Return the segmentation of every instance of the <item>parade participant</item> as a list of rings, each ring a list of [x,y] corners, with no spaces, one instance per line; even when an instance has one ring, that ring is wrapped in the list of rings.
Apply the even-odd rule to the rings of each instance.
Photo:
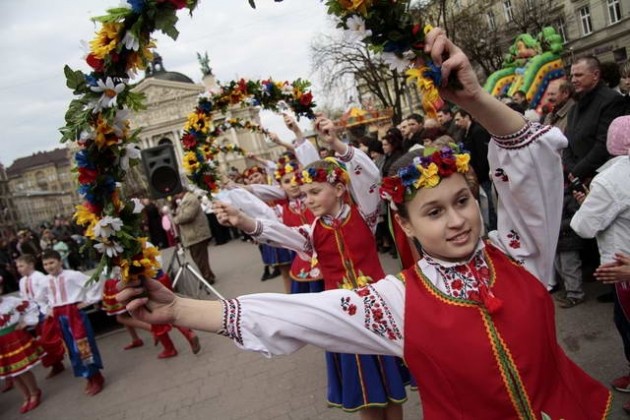
[[[307,255],[319,264],[326,291],[341,288],[350,289],[384,277],[384,272],[379,261],[374,235],[379,209],[380,199],[376,185],[380,179],[379,171],[370,158],[358,149],[346,145],[337,137],[334,122],[321,116],[314,122],[323,139],[339,158],[313,162],[294,178],[286,175],[286,186],[293,182],[299,185],[306,204],[315,218],[314,222],[291,227],[273,219],[261,219],[257,221],[243,214],[243,223],[236,226],[249,232],[254,239],[276,245],[280,244]],[[328,376],[328,403],[349,412],[359,411],[360,417],[368,419],[385,416],[392,419],[402,418],[402,404],[406,399],[405,384],[407,373],[397,358],[372,355],[359,355],[346,352],[326,352]],[[217,201],[214,206],[220,223],[225,213],[240,213],[237,209]],[[256,232],[252,232],[251,224],[260,223]],[[292,166],[281,173],[294,172],[296,167]]]
[[[38,321],[38,309],[36,303],[10,296],[2,296],[3,290],[3,280],[0,276],[0,379],[11,379],[22,394],[23,402],[20,408],[20,413],[25,413],[34,409],[41,403],[41,393],[31,369],[40,362],[42,351],[30,334],[23,329],[27,325],[36,325]]]
[[[494,135],[489,150],[491,172],[502,171],[497,187],[500,199],[498,227],[487,242],[481,239],[482,224],[478,208],[463,175],[469,164],[469,156],[444,150],[426,160],[412,161],[383,182],[382,191],[397,206],[404,231],[422,247],[422,257],[413,268],[356,290],[333,290],[315,294],[285,296],[276,294],[252,295],[219,302],[197,301],[177,297],[153,281],[122,290],[118,297],[134,317],[150,322],[172,322],[229,336],[240,347],[268,355],[292,353],[309,343],[331,350],[404,356],[419,385],[424,419],[592,419],[607,417],[612,397],[605,387],[591,378],[568,358],[557,341],[553,303],[542,283],[553,274],[553,259],[557,236],[548,234],[559,229],[561,206],[562,179],[560,151],[568,142],[558,129],[525,122],[521,116],[483,90],[466,55],[447,38],[444,30],[435,27],[426,36],[425,50],[442,72],[441,97],[468,111]],[[242,215],[225,212],[218,219],[241,225]]]
[[[141,329],[151,332],[156,343],[159,342],[163,347],[163,351],[158,354],[157,358],[161,359],[175,357],[178,353],[168,333],[172,330],[172,325],[168,324],[160,325],[143,322],[130,317],[124,305],[116,301],[115,297],[118,291],[119,277],[118,273],[114,272],[112,277],[105,280],[103,292],[102,304],[102,308],[108,316],[115,316],[117,322],[124,326],[130,335],[132,339],[130,343],[123,347],[123,351],[143,346],[144,343],[137,333],[136,329]],[[197,354],[201,350],[198,336],[191,329],[183,327],[175,326],[184,336],[190,344],[193,354]],[[172,291],[171,278],[163,271],[159,269],[155,279]]]
[[[264,243],[259,243],[259,248],[265,268],[265,270],[261,279],[263,281],[281,275],[286,293],[290,293],[291,285],[290,269],[295,253],[281,246],[274,246]],[[258,166],[248,167],[242,175],[247,179],[247,185],[268,185],[266,170]],[[274,209],[276,216],[280,216],[280,204],[275,200],[265,200],[268,206]],[[275,270],[270,274],[268,270],[271,266]]]
[[[53,319],[45,316],[48,312],[47,302],[45,296],[48,285],[48,281],[47,276],[35,269],[36,259],[32,254],[26,254],[16,258],[16,266],[18,271],[22,277],[19,283],[19,289],[22,299],[32,302],[38,307],[40,315],[36,330],[38,345],[43,349],[45,354],[42,358],[42,366],[51,368],[46,378],[51,378],[65,370],[63,360],[65,353],[62,336],[57,322]]]
[[[45,291],[44,297],[48,308],[48,317],[53,317],[59,324],[69,357],[76,377],[82,377],[87,379],[85,394],[92,396],[97,394],[102,390],[104,383],[104,378],[100,372],[103,367],[99,351],[95,340],[90,321],[82,308],[99,301],[101,296],[102,282],[96,282],[90,286],[85,286],[89,276],[77,271],[63,269],[60,256],[55,250],[45,250],[42,255],[44,268],[49,275],[48,280],[49,284]]]

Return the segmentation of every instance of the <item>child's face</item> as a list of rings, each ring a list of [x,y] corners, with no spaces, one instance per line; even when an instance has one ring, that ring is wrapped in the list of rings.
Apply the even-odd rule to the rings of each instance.
[[[254,184],[264,184],[266,183],[265,176],[261,173],[257,172],[253,172],[248,178],[248,183],[249,185]]]
[[[342,201],[341,199],[345,192],[345,187],[341,184],[337,184],[334,186],[325,182],[314,182],[309,184],[305,184],[300,187],[301,192],[305,194],[306,198],[306,205],[317,218],[326,215],[330,215],[335,216],[340,209]]]
[[[408,218],[399,217],[400,222],[407,235],[415,237],[421,244],[424,252],[434,257],[447,261],[459,261],[467,259],[474,251],[480,237],[481,225],[479,209],[464,178],[461,174],[454,174],[442,180],[439,185],[433,188],[424,188],[419,190],[411,201],[406,203]]]
[[[48,274],[54,275],[59,274],[62,270],[62,266],[61,261],[54,258],[43,259],[43,264],[44,268]]]
[[[25,262],[17,260],[16,265],[18,271],[21,276],[27,276],[31,274],[34,270],[33,264],[29,264]]]
[[[280,185],[290,199],[298,198],[301,194],[300,187],[292,182],[295,173],[287,173],[282,176],[280,180]]]

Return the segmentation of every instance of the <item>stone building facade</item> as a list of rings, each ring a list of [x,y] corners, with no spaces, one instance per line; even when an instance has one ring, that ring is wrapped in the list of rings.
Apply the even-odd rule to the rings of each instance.
[[[72,165],[70,151],[66,148],[60,148],[45,152],[38,152],[30,156],[16,159],[6,171],[8,189],[11,196],[15,218],[14,223],[20,227],[36,227],[44,223],[52,223],[56,215],[69,216],[74,212],[74,207],[79,201],[73,174],[71,172]]]

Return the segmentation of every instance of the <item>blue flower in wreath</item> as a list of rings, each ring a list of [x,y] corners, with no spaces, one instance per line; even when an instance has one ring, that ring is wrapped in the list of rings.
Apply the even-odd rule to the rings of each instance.
[[[433,80],[435,86],[441,86],[441,83],[442,75],[440,67],[437,66],[432,62],[428,64],[427,69],[424,73],[424,77]]]
[[[127,1],[131,6],[132,10],[136,13],[140,14],[144,8],[145,6],[145,1],[143,0],[127,0]]]
[[[89,184],[84,184],[79,186],[78,191],[79,195],[81,196],[87,201],[91,204],[94,205],[98,204],[96,199],[96,195],[93,193],[92,186]]]
[[[398,42],[389,40],[384,43],[383,47],[383,51],[392,53],[401,54],[410,49],[408,43],[404,42]]]
[[[94,163],[90,161],[89,155],[87,150],[81,150],[75,154],[75,159],[78,167],[80,168],[95,169],[95,167]]]
[[[398,173],[398,174],[404,187],[408,187],[412,186],[416,180],[420,177],[420,173],[416,166],[412,165],[401,168]]]
[[[201,111],[207,113],[211,112],[213,108],[213,106],[212,102],[208,101],[200,101],[197,108]]]
[[[98,86],[97,79],[97,78],[91,75],[85,75],[85,79],[86,83],[89,87],[94,87]]]

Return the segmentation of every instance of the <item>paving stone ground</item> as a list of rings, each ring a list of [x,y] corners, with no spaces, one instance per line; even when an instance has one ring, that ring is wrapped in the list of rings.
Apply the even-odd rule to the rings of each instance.
[[[300,420],[305,419],[350,419],[358,416],[325,406],[326,383],[323,351],[309,346],[292,355],[271,359],[239,350],[227,338],[199,332],[202,351],[194,356],[182,335],[174,330],[171,335],[179,351],[178,357],[164,360],[155,359],[161,349],[153,347],[149,333],[141,332],[146,346],[127,351],[121,349],[130,339],[123,329],[115,329],[99,335],[97,339],[105,366],[106,387],[99,395],[90,398],[83,394],[85,380],[74,378],[69,369],[57,377],[45,381],[45,370],[39,366],[34,370],[44,394],[42,405],[32,412],[22,415],[18,413],[21,399],[16,390],[0,395],[0,420],[30,419],[39,420],[116,420],[131,419],[135,420],[260,419]],[[590,374],[605,383],[627,371],[620,342],[612,322],[612,305],[599,303],[593,298],[603,291],[599,284],[588,283],[587,290],[589,301],[569,310],[557,309],[557,321],[560,341],[570,356]],[[215,286],[227,298],[250,292],[282,292],[281,278],[261,282],[262,265],[257,247],[240,241],[233,241],[225,245],[210,247],[210,258],[218,280]],[[405,419],[422,419],[418,395],[409,391],[409,400],[405,405]],[[620,405],[630,397],[616,393],[610,419],[626,419]],[[397,272],[397,260],[381,256],[387,272]],[[169,261],[172,249],[163,252],[165,261]]]

